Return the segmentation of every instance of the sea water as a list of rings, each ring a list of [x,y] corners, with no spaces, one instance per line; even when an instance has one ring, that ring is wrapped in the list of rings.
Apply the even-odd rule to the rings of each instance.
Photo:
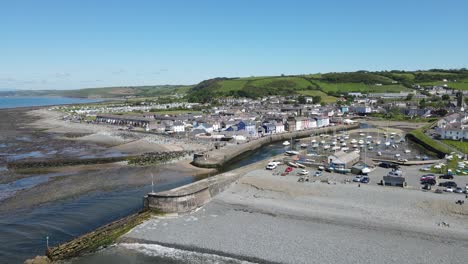
[[[0,97],[0,109],[9,108],[25,107],[38,106],[57,105],[70,104],[89,103],[102,101],[103,100],[93,99],[73,98],[63,97]]]

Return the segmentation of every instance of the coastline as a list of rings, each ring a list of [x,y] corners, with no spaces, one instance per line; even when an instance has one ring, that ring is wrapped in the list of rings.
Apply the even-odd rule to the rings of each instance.
[[[298,183],[295,175],[283,177],[272,175],[269,171],[259,168],[267,162],[258,162],[257,170],[252,166],[247,170],[233,170],[243,174],[240,180],[200,209],[178,217],[154,217],[135,228],[119,240],[120,246],[126,247],[130,244],[137,251],[153,244],[203,253],[214,253],[221,256],[235,256],[241,260],[262,260],[259,262],[302,263],[310,263],[310,257],[314,257],[314,262],[339,263],[362,263],[372,259],[377,263],[397,262],[402,263],[415,263],[424,258],[426,263],[464,263],[468,254],[468,208],[455,205],[453,201],[457,196],[441,195],[410,189],[365,185],[358,188],[357,184],[343,184],[338,179],[344,175],[326,176],[335,179],[335,184],[318,181],[310,183]],[[450,222],[450,227],[439,226],[440,222]],[[450,255],[439,254],[448,250]],[[282,248],[278,251],[271,251],[272,248]]]

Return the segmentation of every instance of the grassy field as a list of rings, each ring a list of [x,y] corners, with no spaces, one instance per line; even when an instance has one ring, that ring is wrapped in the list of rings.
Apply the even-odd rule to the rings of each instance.
[[[424,131],[428,126],[425,128],[423,128],[412,130],[409,134],[421,141],[428,146],[432,147],[433,148],[442,153],[448,154],[451,152],[450,151],[445,145],[434,139],[433,139],[425,134]]]
[[[380,86],[374,85],[369,85],[362,83],[331,83],[320,81],[312,81],[315,83],[325,92],[356,92],[382,93],[398,93],[402,91],[409,91],[411,90],[399,84],[385,85]]]
[[[321,96],[322,100],[322,102],[327,103],[335,103],[337,99],[336,97],[330,96],[329,96],[323,92],[318,90],[302,90],[304,91],[300,91],[297,93],[307,96]]]
[[[468,79],[464,79],[456,82],[441,82],[443,81],[429,82],[422,83],[419,85],[426,86],[439,86],[448,85],[448,87],[453,88],[459,90],[468,90]]]
[[[308,89],[308,87],[313,85],[310,82],[305,79],[301,77],[276,77],[278,78],[274,78],[260,79],[249,82],[250,85],[261,88],[272,87],[276,87],[287,86],[296,90],[301,90]]]
[[[468,142],[455,141],[451,140],[441,140],[446,144],[452,146],[462,152],[466,154],[468,154]]]
[[[220,86],[220,90],[226,92],[238,90],[243,88],[248,81],[249,80],[243,79],[237,79],[233,80],[225,80],[220,82],[221,88]]]

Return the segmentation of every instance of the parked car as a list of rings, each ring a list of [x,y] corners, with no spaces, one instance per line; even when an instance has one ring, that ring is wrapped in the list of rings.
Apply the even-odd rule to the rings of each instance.
[[[292,171],[294,169],[291,167],[287,167],[285,170],[286,173],[288,173]]]
[[[454,192],[454,189],[452,187],[448,187],[443,191],[448,192]]]
[[[456,187],[454,191],[456,193],[463,193],[463,189],[460,187]]]
[[[432,188],[430,184],[423,184],[425,185],[421,188],[424,190],[431,190],[431,188]]]
[[[277,164],[272,162],[271,162],[267,164],[266,169],[269,170],[273,170],[277,168]]]
[[[454,179],[453,175],[445,174],[441,175],[438,177],[441,179]]]
[[[419,170],[424,171],[429,171],[432,169],[429,167],[423,167]]]
[[[398,165],[393,163],[387,162],[381,162],[379,165],[380,167],[385,168],[389,168],[398,169],[399,167]]]
[[[433,174],[425,174],[421,176],[420,179],[421,181],[427,179],[435,179],[435,175]]]
[[[455,182],[451,181],[446,181],[448,182],[443,182],[439,183],[439,186],[445,187],[449,187],[456,188],[457,186],[457,184]]]
[[[309,175],[309,171],[308,170],[304,170],[304,169],[300,171],[296,174],[304,176],[305,175]]]
[[[436,181],[435,177],[425,177],[427,178],[423,178],[419,181],[421,181],[421,184],[423,184],[436,185],[437,181]]]
[[[314,174],[314,176],[318,177],[323,175],[323,172],[321,171],[316,171]]]
[[[365,176],[363,177],[362,177],[360,181],[361,183],[365,183],[366,184],[370,182],[370,178],[366,176]]]
[[[437,189],[433,192],[436,193],[442,194],[444,192],[440,189]]]
[[[359,175],[353,178],[353,182],[361,182],[361,180],[363,177]]]

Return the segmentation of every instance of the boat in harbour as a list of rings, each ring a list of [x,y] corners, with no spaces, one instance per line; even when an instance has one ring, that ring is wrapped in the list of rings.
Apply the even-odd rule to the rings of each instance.
[[[289,146],[290,144],[290,142],[288,141],[284,141],[283,144],[285,146]]]

